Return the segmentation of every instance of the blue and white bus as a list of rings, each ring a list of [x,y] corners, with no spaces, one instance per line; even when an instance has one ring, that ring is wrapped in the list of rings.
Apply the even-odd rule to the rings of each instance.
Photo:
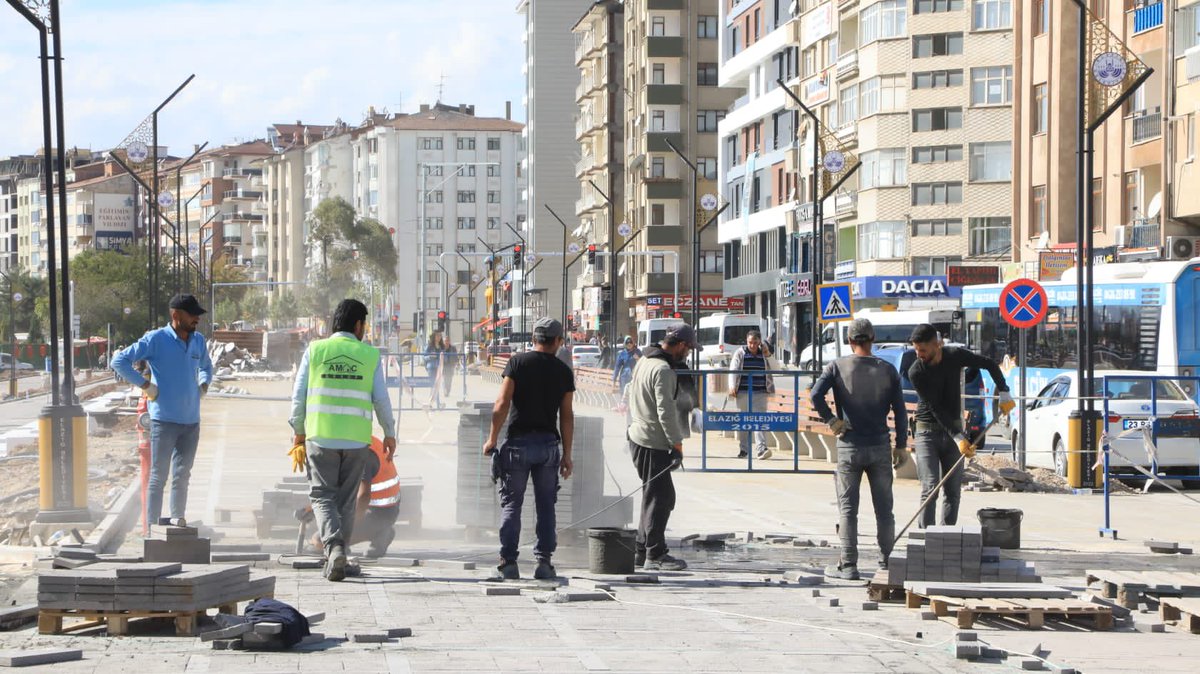
[[[1096,370],[1122,370],[1169,375],[1193,376],[1200,371],[1200,257],[1187,262],[1115,263],[1094,266],[1093,360]],[[1075,269],[1068,269],[1060,281],[1044,282],[1050,308],[1045,320],[1028,333],[1028,395],[1034,395],[1054,377],[1077,368],[1077,296]],[[968,344],[972,349],[1000,363],[1018,364],[1018,330],[1008,325],[999,314],[999,298],[1005,283],[965,287],[961,296]],[[1192,398],[1200,400],[1200,394],[1191,383],[1179,382]],[[1012,369],[1010,379],[1015,379],[1017,369]]]

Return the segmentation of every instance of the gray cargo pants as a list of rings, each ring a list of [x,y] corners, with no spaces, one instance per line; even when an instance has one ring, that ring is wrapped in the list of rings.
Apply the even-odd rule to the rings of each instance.
[[[842,547],[841,566],[858,566],[858,518],[861,480],[865,473],[868,481],[876,520],[877,542],[880,548],[882,560],[886,561],[891,553],[895,535],[895,521],[893,511],[893,475],[890,446],[886,444],[858,447],[838,442],[837,482],[840,519],[839,533]]]
[[[370,449],[366,447],[351,449],[334,449],[324,448],[310,442],[307,445],[307,464],[310,486],[310,500],[317,525],[318,534],[327,551],[335,541],[348,546],[351,538],[357,495],[367,457]]]

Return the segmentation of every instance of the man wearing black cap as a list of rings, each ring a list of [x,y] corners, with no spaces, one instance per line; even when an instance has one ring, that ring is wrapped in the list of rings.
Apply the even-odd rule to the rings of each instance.
[[[812,406],[837,437],[838,462],[837,471],[837,490],[840,514],[839,531],[842,547],[839,565],[828,567],[824,572],[830,577],[858,580],[857,522],[860,487],[863,475],[867,477],[876,518],[877,538],[881,553],[881,565],[885,566],[895,538],[895,523],[893,511],[893,470],[906,460],[907,416],[899,374],[895,367],[871,353],[876,331],[867,319],[856,319],[849,325],[848,334],[852,354],[828,364],[811,390]],[[895,420],[895,443],[889,438],[888,416],[890,412]],[[837,412],[836,416],[826,401],[826,394],[832,389]]]
[[[198,443],[200,415],[200,398],[205,395],[212,377],[212,367],[203,336],[195,331],[201,316],[206,313],[193,295],[176,295],[170,302],[170,325],[147,333],[137,342],[113,356],[112,368],[119,376],[143,389],[149,401],[148,407],[151,420],[151,470],[146,500],[146,522],[164,523],[161,518],[164,485],[171,474],[170,520],[184,525],[190,475]],[[151,376],[148,380],[133,367],[138,360],[149,364]]]
[[[493,460],[493,477],[498,478],[502,512],[499,534],[501,546],[498,570],[500,578],[511,580],[520,578],[517,562],[522,508],[527,485],[532,477],[536,511],[535,579],[551,579],[557,576],[550,560],[556,549],[556,527],[555,506],[560,478],[569,479],[572,471],[573,409],[574,375],[556,355],[563,342],[563,325],[553,318],[543,317],[533,327],[533,349],[513,356],[504,370],[500,393],[494,405],[490,433],[482,452]],[[508,425],[506,440],[498,447],[501,430],[506,421]]]

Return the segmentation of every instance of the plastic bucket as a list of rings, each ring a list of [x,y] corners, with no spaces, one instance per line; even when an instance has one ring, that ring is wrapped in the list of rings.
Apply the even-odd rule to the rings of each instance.
[[[589,572],[600,574],[632,574],[635,570],[636,533],[634,530],[615,528],[588,528],[587,533],[589,548]]]
[[[982,528],[982,545],[988,547],[997,547],[1003,549],[1020,549],[1020,529],[1024,511],[1018,509],[992,508],[984,508],[977,511],[977,516]]]

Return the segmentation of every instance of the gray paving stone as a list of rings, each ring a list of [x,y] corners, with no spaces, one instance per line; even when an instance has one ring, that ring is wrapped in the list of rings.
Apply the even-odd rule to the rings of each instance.
[[[485,596],[519,596],[521,593],[521,587],[484,586],[482,594]]]
[[[83,656],[83,651],[79,649],[45,649],[41,650],[16,650],[0,651],[0,667],[21,667],[52,664],[62,662],[81,660]]]
[[[405,638],[413,636],[413,629],[409,627],[403,627],[401,628],[391,628],[386,631],[387,635],[391,638]]]
[[[252,625],[248,623],[242,623],[218,630],[214,630],[202,633],[200,636],[201,642],[207,642],[219,640],[227,640],[244,634],[252,630]]]
[[[391,637],[386,633],[349,633],[348,637],[351,642],[358,643],[386,643]]]

